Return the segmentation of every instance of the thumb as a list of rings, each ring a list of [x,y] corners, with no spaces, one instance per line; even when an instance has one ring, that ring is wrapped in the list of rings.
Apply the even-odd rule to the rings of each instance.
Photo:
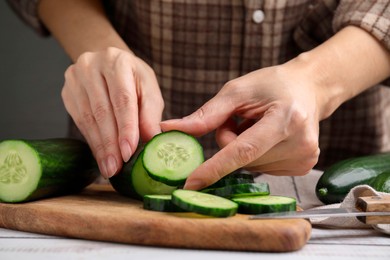
[[[195,136],[200,136],[208,133],[214,130],[224,123],[234,112],[234,104],[228,100],[228,98],[217,95],[211,99],[201,107],[191,114],[181,119],[173,119],[164,121],[160,123],[161,131],[179,130]]]

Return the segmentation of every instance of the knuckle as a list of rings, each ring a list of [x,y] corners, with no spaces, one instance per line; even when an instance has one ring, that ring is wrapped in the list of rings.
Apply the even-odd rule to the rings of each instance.
[[[73,64],[71,65],[65,70],[64,75],[65,80],[69,80],[69,79],[73,78],[75,71],[75,65]]]
[[[318,148],[316,149],[299,161],[299,163],[296,169],[297,174],[295,175],[301,175],[299,176],[305,175],[317,164],[320,152],[320,149]]]
[[[117,55],[120,51],[121,50],[115,47],[109,46],[111,47],[107,47],[105,51],[108,56],[111,57]]]
[[[110,109],[109,105],[103,104],[98,104],[93,110],[93,116],[96,122],[99,123],[103,122],[107,118],[110,113]]]
[[[241,85],[242,87],[241,81],[238,79],[234,79],[225,83],[221,90],[222,95],[223,94],[228,92],[229,96],[235,97],[237,96],[241,96],[243,95],[242,91],[239,91],[242,89]]]
[[[317,156],[318,158],[319,152],[319,143],[318,138],[313,135],[307,134],[302,136],[304,137],[303,138],[300,145],[302,153],[304,156],[313,157]]]
[[[289,121],[290,125],[294,131],[295,130],[300,129],[304,127],[309,118],[309,116],[306,110],[299,108],[295,105],[291,105],[290,116]]]
[[[114,148],[116,144],[115,138],[111,136],[104,136],[106,137],[102,138],[103,147],[106,151],[108,150],[112,150],[113,146]]]
[[[95,53],[89,52],[85,52],[79,56],[76,61],[75,66],[89,67],[91,65],[94,54]]]
[[[124,91],[120,91],[120,94],[119,92],[117,96],[116,94],[115,100],[112,104],[114,111],[120,111],[126,109],[130,106],[132,99],[130,95]]]
[[[236,151],[235,152],[234,160],[241,166],[247,165],[256,159],[257,157],[261,152],[260,148],[255,145],[248,142],[236,141],[233,142],[236,142],[235,146],[234,146]]]
[[[90,130],[91,125],[96,123],[94,118],[92,114],[88,112],[85,112],[80,115],[75,115],[74,114],[73,119],[75,123],[81,131],[87,131],[89,128]]]

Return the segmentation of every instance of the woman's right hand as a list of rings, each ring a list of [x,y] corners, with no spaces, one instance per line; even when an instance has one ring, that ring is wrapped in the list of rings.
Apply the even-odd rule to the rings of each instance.
[[[164,104],[156,77],[152,68],[131,52],[112,47],[96,52],[86,52],[79,56],[76,62],[65,71],[65,82],[62,91],[62,98],[66,109],[90,146],[99,166],[102,175],[106,178],[113,176],[122,167],[123,161],[127,162],[137,148],[140,137],[143,141],[147,141],[153,136],[161,132],[159,124],[161,119]]]

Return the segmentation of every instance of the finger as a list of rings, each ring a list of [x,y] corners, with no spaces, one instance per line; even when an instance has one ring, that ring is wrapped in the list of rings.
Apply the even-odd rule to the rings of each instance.
[[[154,73],[150,75],[143,75],[141,80],[140,87],[142,92],[142,96],[139,107],[140,110],[139,115],[139,126],[141,137],[143,141],[149,141],[152,137],[161,132],[160,121],[161,123],[163,108],[164,110],[164,104],[158,83]]]
[[[237,138],[237,125],[235,121],[231,118],[228,118],[228,120],[224,122],[221,126],[216,129],[216,133],[215,135],[216,141],[219,147],[222,148],[224,147]]]
[[[136,89],[136,84],[133,72],[131,66],[128,65],[128,60],[122,61],[124,62],[118,61],[114,69],[107,70],[103,73],[106,81],[109,98],[108,102],[113,105],[112,106],[114,117],[113,119],[107,118],[107,123],[114,123],[117,128],[117,138],[120,149],[122,160],[126,162],[130,159],[131,155],[136,151],[138,144],[139,137],[138,122],[138,99]],[[115,136],[112,126],[110,129],[106,129],[108,135]],[[107,102],[105,99],[100,102]]]
[[[285,132],[280,130],[286,128],[282,125],[283,119],[280,112],[270,112],[258,122],[224,147],[211,158],[201,165],[188,177],[184,188],[191,189],[200,189],[210,185],[229,173],[250,163],[260,157],[278,143],[285,138]]]
[[[64,86],[61,93],[63,101],[66,109],[72,118],[78,128],[89,145],[94,155],[95,159],[99,162],[103,159],[104,154],[103,150],[99,149],[99,144],[101,144],[100,136],[98,127],[94,118],[91,110],[89,100],[85,90],[78,85],[74,80],[72,76],[67,75]],[[70,73],[68,71],[72,69],[72,68],[68,69],[66,74]],[[74,101],[79,100],[76,102]]]
[[[109,178],[113,176],[119,169],[122,163],[122,159],[120,151],[118,147],[118,143],[117,126],[112,106],[110,101],[106,83],[102,75],[96,71],[92,71],[87,76],[88,80],[83,83],[89,86],[84,89],[86,89],[90,104],[92,114],[94,119],[95,119],[100,137],[100,143],[96,144],[98,154],[103,154],[103,158],[98,163],[104,177]]]
[[[235,109],[235,106],[228,96],[218,93],[215,97],[211,99],[200,108],[192,114],[181,119],[177,119],[169,120],[165,121],[160,124],[163,131],[174,130],[180,130],[195,136],[200,136],[208,133],[214,130],[225,122],[233,113]]]

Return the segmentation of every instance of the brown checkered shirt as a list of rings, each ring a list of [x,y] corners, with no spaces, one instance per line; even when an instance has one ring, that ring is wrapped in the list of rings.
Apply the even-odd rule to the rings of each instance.
[[[346,25],[355,25],[369,32],[390,50],[390,5],[388,0],[369,1],[355,0],[194,0],[104,0],[104,4],[108,16],[115,28],[132,50],[155,70],[165,102],[164,118],[178,118],[189,114],[209,100],[227,81],[260,68],[280,64],[320,44]],[[382,86],[390,85],[388,81],[373,87],[351,100],[345,103],[329,118],[320,122],[320,145],[321,153],[317,168],[322,168],[336,161],[348,157],[390,151],[390,89]],[[38,32],[43,35],[49,34],[37,16],[36,5],[39,0],[8,0],[10,4],[21,17]],[[207,158],[218,149],[212,134],[201,138]]]

